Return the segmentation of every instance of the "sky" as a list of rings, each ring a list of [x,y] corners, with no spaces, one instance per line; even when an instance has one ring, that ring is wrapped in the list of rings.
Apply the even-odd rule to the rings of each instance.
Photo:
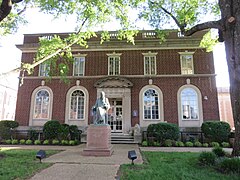
[[[23,43],[23,34],[44,33],[70,32],[74,31],[75,27],[75,23],[74,18],[70,18],[65,21],[62,19],[56,19],[54,20],[48,15],[40,13],[33,9],[34,10],[29,10],[26,14],[26,18],[29,23],[24,26],[19,28],[18,32],[15,34],[0,38],[0,59],[5,62],[1,64],[0,69],[0,73],[8,71],[19,66],[21,61],[21,51],[17,49],[15,45]],[[219,42],[214,49],[213,54],[214,52],[214,57],[215,71],[217,75],[216,78],[216,82],[218,87],[229,87],[229,80],[227,67],[225,53],[224,44]],[[108,26],[108,30],[115,30],[116,25]],[[142,24],[138,27],[143,29]],[[109,29],[110,26],[113,29]]]

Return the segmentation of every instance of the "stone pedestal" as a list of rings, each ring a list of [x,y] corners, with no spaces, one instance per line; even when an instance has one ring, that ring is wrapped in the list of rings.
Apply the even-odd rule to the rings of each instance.
[[[111,129],[109,125],[90,125],[87,130],[87,143],[86,147],[83,151],[83,155],[86,156],[111,156],[111,155],[113,151],[111,143]]]

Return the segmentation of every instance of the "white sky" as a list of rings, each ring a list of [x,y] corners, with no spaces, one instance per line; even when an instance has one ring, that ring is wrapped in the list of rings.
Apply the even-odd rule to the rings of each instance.
[[[8,36],[0,39],[0,59],[2,62],[0,68],[0,73],[8,71],[19,66],[21,57],[21,52],[15,46],[15,44],[23,44],[23,34],[43,33],[66,32],[70,32],[74,31],[75,26],[75,22],[73,18],[68,19],[67,21],[59,20],[52,20],[52,18],[45,14],[39,13],[35,10],[29,10],[26,17],[29,22],[29,24],[25,26],[20,28],[17,34]],[[216,79],[218,87],[225,87],[229,86],[229,80],[227,66],[226,62],[224,44],[219,44],[214,48],[214,52],[215,70],[217,75]],[[113,31],[116,26],[111,24],[112,29],[108,29]],[[138,27],[143,30],[142,24]]]

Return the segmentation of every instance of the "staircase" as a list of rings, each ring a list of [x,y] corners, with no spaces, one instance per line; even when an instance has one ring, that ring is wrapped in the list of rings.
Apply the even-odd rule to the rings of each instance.
[[[134,137],[132,135],[126,134],[118,134],[112,133],[111,136],[111,143],[114,144],[136,144],[138,143],[134,142]]]

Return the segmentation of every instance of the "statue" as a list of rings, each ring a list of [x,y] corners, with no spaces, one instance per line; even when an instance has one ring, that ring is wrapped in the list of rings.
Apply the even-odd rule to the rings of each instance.
[[[100,93],[100,97],[97,99],[95,104],[92,109],[94,114],[94,124],[107,124],[107,111],[109,110],[110,106],[108,99],[108,98],[105,97],[105,93],[103,91]]]

